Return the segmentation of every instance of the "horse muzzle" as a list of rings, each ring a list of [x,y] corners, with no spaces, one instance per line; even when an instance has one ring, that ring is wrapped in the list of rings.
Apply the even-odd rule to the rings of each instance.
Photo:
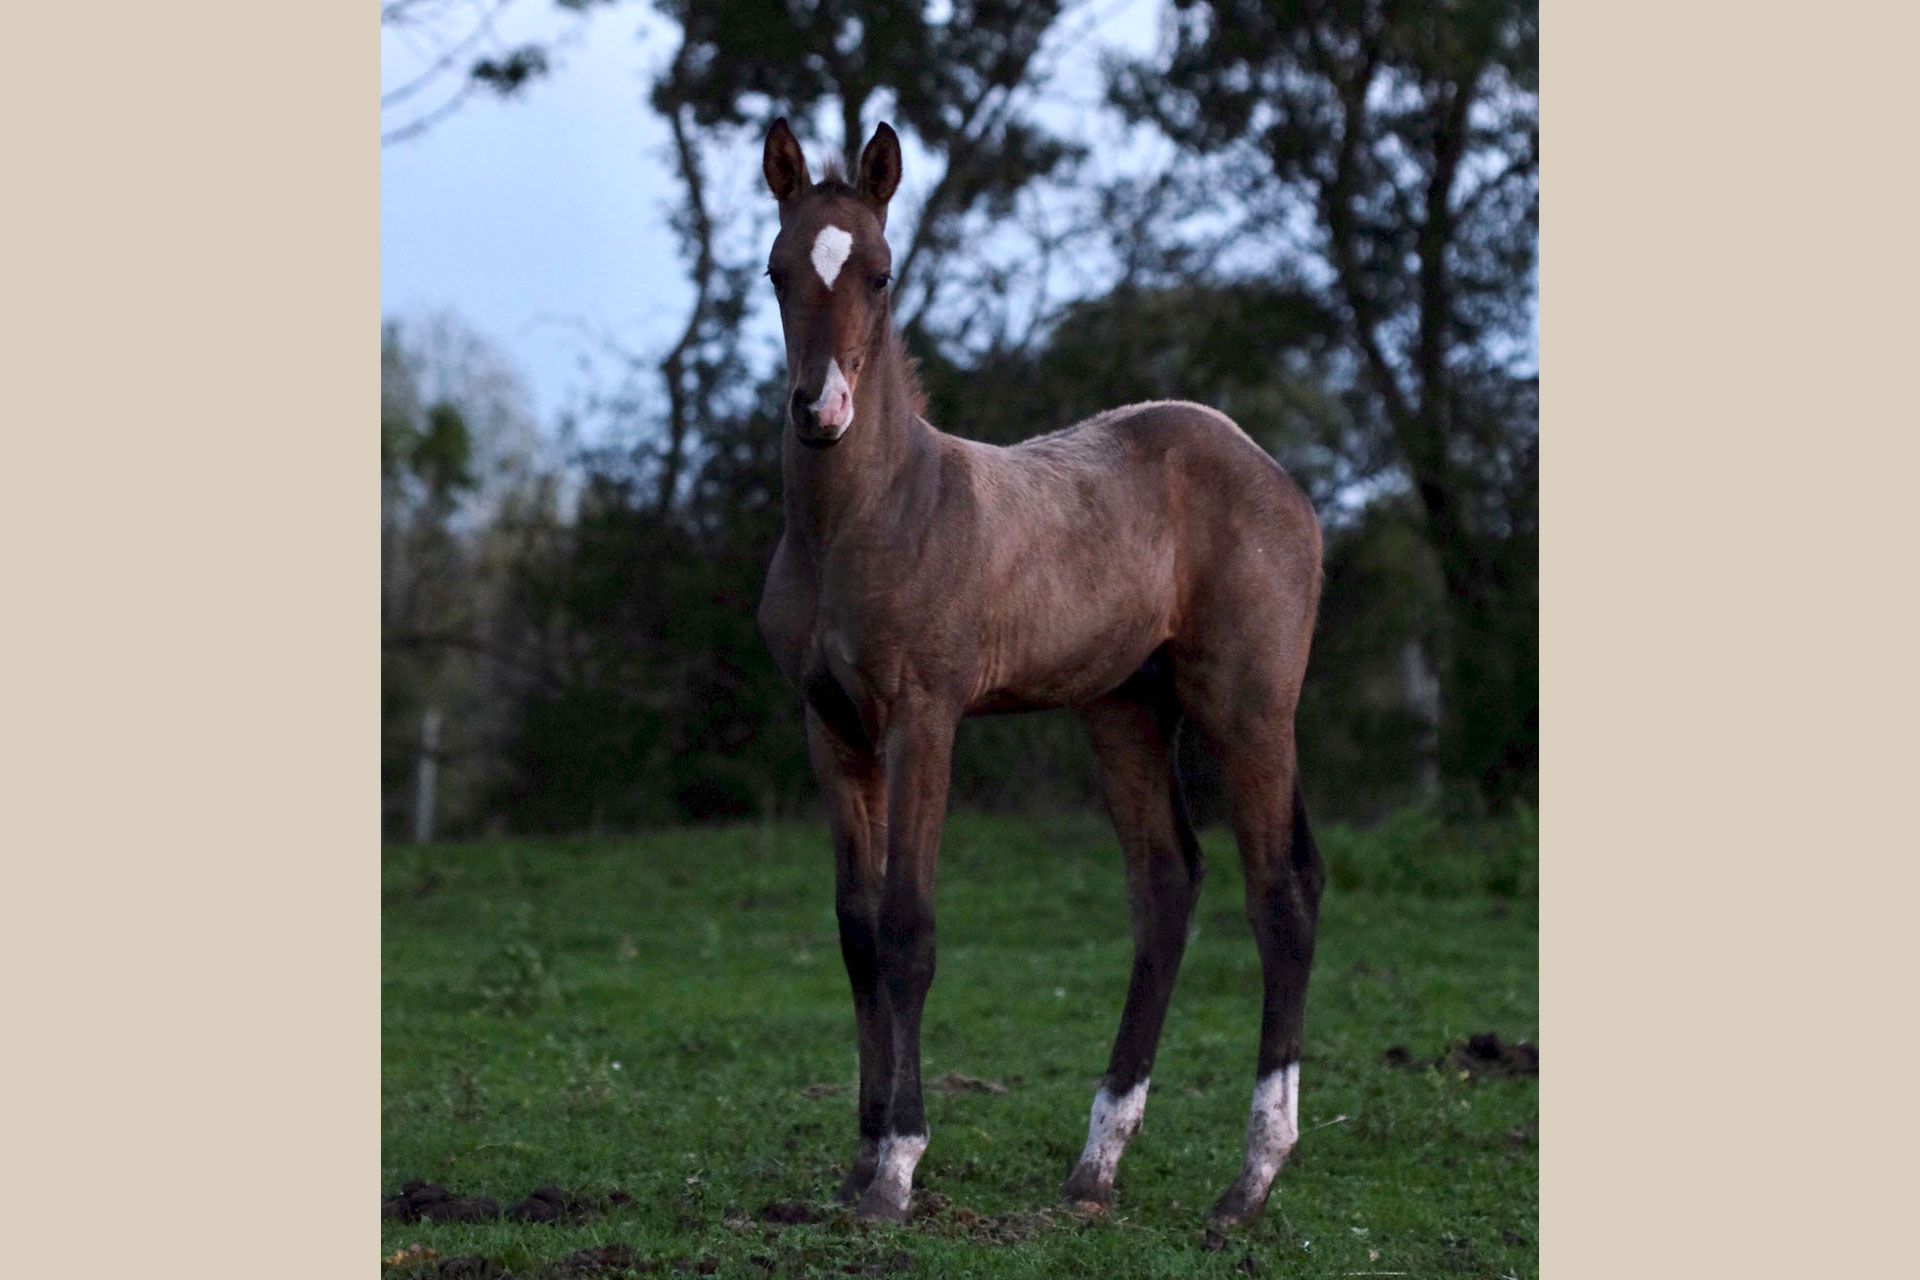
[[[851,426],[854,416],[853,389],[836,361],[831,362],[818,395],[809,396],[804,388],[795,387],[787,404],[788,416],[798,440],[812,448],[826,448],[837,442]]]

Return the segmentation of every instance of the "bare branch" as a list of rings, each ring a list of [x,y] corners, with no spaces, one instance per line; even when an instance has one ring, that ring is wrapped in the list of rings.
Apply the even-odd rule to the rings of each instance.
[[[458,59],[482,39],[493,33],[496,17],[513,0],[493,0],[472,29],[463,37],[447,47],[431,64],[408,81],[395,89],[382,94],[380,104],[384,107],[403,101],[439,77]],[[390,8],[400,7],[400,1]],[[383,11],[383,21],[387,20]]]
[[[473,92],[477,82],[468,78],[454,95],[439,106],[403,126],[382,133],[380,141],[382,147],[406,141],[419,136],[457,110]]]
[[[690,273],[696,294],[684,331],[659,365],[669,400],[668,441],[659,481],[658,508],[663,514],[672,505],[693,423],[685,382],[685,359],[696,344],[708,317],[715,266],[713,223],[704,198],[704,178],[685,117],[685,104],[673,101],[668,117],[680,177],[686,189],[690,233],[696,257]]]

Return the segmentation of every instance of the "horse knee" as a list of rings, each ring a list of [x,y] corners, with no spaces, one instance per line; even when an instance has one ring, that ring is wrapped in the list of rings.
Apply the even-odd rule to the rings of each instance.
[[[1290,866],[1283,866],[1248,882],[1244,913],[1264,951],[1270,946],[1279,954],[1304,959],[1311,955],[1316,929],[1320,887]]]
[[[1157,857],[1150,864],[1146,879],[1146,888],[1152,908],[1146,921],[1148,937],[1160,944],[1183,942],[1198,897],[1199,869],[1176,857]]]
[[[878,957],[887,980],[905,993],[923,993],[931,984],[934,975],[936,955],[934,921],[930,906],[920,898],[892,899],[880,911],[878,935]]]
[[[878,971],[878,937],[871,908],[861,901],[844,899],[835,905],[842,951],[849,974],[863,986],[872,982]]]

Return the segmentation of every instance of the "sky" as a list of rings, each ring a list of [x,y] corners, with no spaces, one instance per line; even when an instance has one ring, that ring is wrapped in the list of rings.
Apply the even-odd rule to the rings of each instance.
[[[499,11],[496,48],[534,40],[556,44],[552,73],[509,102],[478,95],[424,133],[381,149],[382,314],[405,319],[451,310],[503,351],[527,383],[537,420],[549,429],[591,383],[581,358],[599,348],[597,335],[613,337],[630,350],[661,351],[678,335],[691,294],[666,215],[679,190],[667,157],[668,131],[645,102],[652,76],[671,56],[677,33],[646,4],[619,4],[576,18],[545,0],[514,0]],[[1060,76],[1039,114],[1082,126],[1098,94],[1098,50],[1111,48],[1148,53],[1158,33],[1158,0],[1092,0],[1061,31],[1065,47]],[[382,28],[383,93],[409,82],[432,55],[428,41]],[[743,154],[716,176],[716,202],[764,198],[756,154]],[[447,90],[435,87],[389,109],[383,128],[394,128]],[[902,200],[914,194],[914,156],[909,148]]]

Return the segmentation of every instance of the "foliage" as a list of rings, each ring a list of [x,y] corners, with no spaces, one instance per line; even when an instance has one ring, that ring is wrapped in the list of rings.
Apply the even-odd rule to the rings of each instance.
[[[1173,148],[1164,170],[1108,172],[1083,138],[1040,108],[1058,58],[1074,54],[1070,5],[971,0],[940,6],[831,0],[659,0],[679,42],[654,79],[650,103],[669,125],[676,190],[670,210],[692,296],[683,330],[664,351],[618,352],[622,375],[591,403],[594,447],[554,459],[523,443],[491,354],[433,339],[433,328],[389,335],[383,366],[383,490],[390,547],[385,594],[388,831],[402,832],[420,715],[429,704],[449,708],[442,831],[623,831],[661,822],[796,812],[812,799],[794,692],[778,677],[753,625],[760,583],[781,524],[779,442],[784,383],[777,355],[748,348],[770,209],[729,209],[710,194],[715,165],[756,167],[760,134],[776,114],[792,117],[817,165],[884,114],[907,134],[915,176],[891,219],[897,308],[939,426],[975,438],[1009,443],[1129,400],[1191,398],[1223,408],[1303,482],[1326,528],[1326,593],[1298,725],[1305,788],[1316,815],[1370,820],[1416,800],[1471,814],[1526,804],[1537,791],[1537,384],[1531,360],[1537,204],[1536,15],[1524,0],[1410,6],[1371,0],[1176,0],[1157,55],[1108,69],[1117,110]],[[955,752],[955,805],[1028,810],[1092,804],[1090,756],[1071,716],[969,723]],[[1209,761],[1190,743],[1185,759],[1196,811],[1218,818]],[[1077,288],[1058,292],[1051,263],[1079,266]]]
[[[1537,786],[1537,402],[1524,353],[1531,349],[1538,198],[1537,11],[1531,0],[1475,0],[1442,6],[1356,0],[1175,0],[1172,47],[1164,59],[1125,68],[1114,80],[1114,98],[1131,116],[1154,124],[1196,156],[1213,157],[1248,186],[1247,219],[1270,232],[1293,262],[1315,259],[1328,303],[1342,317],[1359,383],[1371,402],[1371,419],[1415,497],[1446,588],[1441,753],[1447,772],[1489,803],[1504,804]]]
[[[1043,1217],[1085,1135],[1087,1109],[1125,993],[1131,946],[1118,849],[1097,819],[956,819],[945,837],[939,902],[942,949],[926,1025],[926,1079],[957,1073],[1004,1084],[1005,1093],[929,1090],[931,1142],[918,1193],[933,1213],[907,1229],[852,1227],[823,1204],[854,1145],[852,1021],[836,938],[826,836],[819,824],[712,827],[635,839],[390,850],[383,869],[383,1189],[420,1177],[508,1203],[540,1185],[632,1195],[632,1203],[581,1225],[385,1224],[382,1256],[422,1243],[445,1257],[482,1254],[525,1274],[586,1246],[620,1243],[651,1263],[713,1264],[718,1275],[818,1275],[903,1264],[917,1274],[969,1276],[1335,1274],[1537,1276],[1538,1081],[1391,1068],[1382,1058],[1396,1044],[1427,1060],[1472,1033],[1537,1040],[1535,832],[1527,816],[1461,830],[1408,814],[1371,833],[1325,830],[1331,877],[1310,1001],[1301,1111],[1304,1139],[1262,1224],[1210,1249],[1201,1216],[1238,1164],[1258,1030],[1256,963],[1230,840],[1206,836],[1210,869],[1157,1065],[1144,1129],[1123,1164],[1112,1218]],[[557,982],[557,995],[511,1011],[478,995],[505,936],[525,939]],[[797,1200],[820,1207],[813,1225],[775,1226],[765,1207]]]
[[[509,635],[523,624],[514,614],[509,568],[527,562],[527,546],[550,542],[559,529],[558,487],[523,389],[504,361],[483,339],[450,316],[435,316],[413,325],[387,324],[382,332],[382,812],[388,831],[405,830],[424,720],[430,710],[442,713],[452,732],[441,743],[443,809],[455,815],[485,814],[502,763],[500,745],[525,691],[525,672]]]
[[[383,0],[379,11],[382,28],[406,38],[408,50],[424,64],[401,83],[382,93],[383,145],[417,138],[459,109],[476,92],[512,99],[549,74],[553,66],[548,46],[535,41],[508,46],[499,35],[499,20],[514,0]],[[613,4],[616,0],[553,0],[555,8],[578,15]]]

